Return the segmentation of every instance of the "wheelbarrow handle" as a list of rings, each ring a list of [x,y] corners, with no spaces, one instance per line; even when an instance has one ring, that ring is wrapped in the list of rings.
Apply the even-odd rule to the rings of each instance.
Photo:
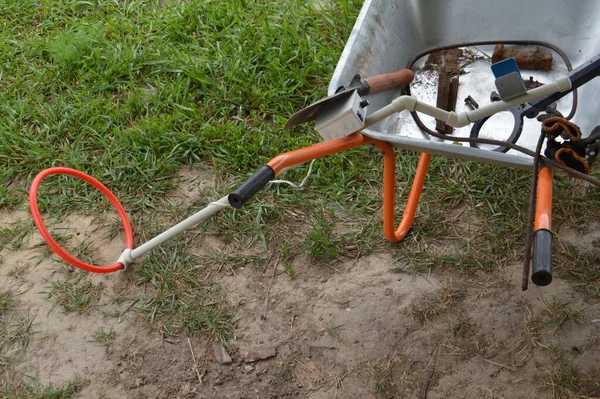
[[[233,192],[228,197],[230,205],[234,208],[239,209],[259,191],[271,180],[274,178],[275,174],[274,170],[268,165],[264,165]]]
[[[396,72],[392,73],[383,74],[364,79],[364,82],[368,84],[370,89],[367,94],[373,94],[385,91],[398,86],[403,85],[408,85],[413,81],[414,77],[414,73],[409,69],[403,69]]]
[[[531,280],[538,286],[546,286],[550,284],[552,280],[552,232],[545,229],[540,229],[534,233],[533,256],[533,264]]]

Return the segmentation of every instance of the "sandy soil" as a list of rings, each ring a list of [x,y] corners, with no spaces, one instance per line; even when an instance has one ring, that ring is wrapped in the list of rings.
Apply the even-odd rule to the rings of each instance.
[[[501,273],[473,278],[446,271],[423,275],[396,274],[392,270],[398,262],[390,250],[355,259],[347,259],[333,267],[315,264],[300,256],[293,261],[296,277],[290,278],[276,259],[263,268],[248,267],[212,275],[213,283],[221,285],[236,313],[236,335],[227,348],[234,362],[222,365],[215,361],[210,339],[198,336],[164,340],[130,308],[130,302],[113,302],[123,289],[123,273],[88,276],[99,292],[90,314],[66,313],[46,295],[50,281],[64,279],[67,268],[55,258],[41,256],[45,250],[38,232],[33,232],[24,248],[15,251],[5,247],[0,253],[0,287],[18,293],[17,312],[32,316],[34,333],[26,350],[15,358],[10,372],[15,379],[33,378],[41,384],[57,386],[82,377],[90,382],[80,394],[82,398],[343,398],[550,398],[557,394],[551,384],[559,355],[551,348],[562,348],[561,360],[577,367],[581,374],[592,379],[600,378],[600,303],[574,290],[571,283],[557,278],[546,288],[531,287],[526,293],[520,290],[520,264],[507,264]],[[80,233],[75,237],[101,237],[92,244],[99,262],[114,262],[121,250],[120,237],[106,242],[97,229],[107,229],[86,216],[74,215],[62,224]],[[583,309],[586,318],[580,323],[566,322],[560,329],[549,322],[554,318],[547,305],[554,300],[567,301],[572,309]],[[591,225],[590,234],[584,236],[564,227],[558,238],[588,250],[599,251],[600,229]],[[195,201],[205,188],[215,184],[205,180],[185,183],[174,200]],[[276,357],[247,364],[242,359],[242,353],[264,347],[276,348]],[[95,331],[114,329],[118,338],[108,349],[92,341]],[[0,226],[5,227],[30,217],[25,210],[0,215]],[[218,249],[224,245],[213,236],[198,236],[196,250]],[[435,311],[424,320],[418,318],[428,308]],[[196,370],[190,347],[196,359]]]

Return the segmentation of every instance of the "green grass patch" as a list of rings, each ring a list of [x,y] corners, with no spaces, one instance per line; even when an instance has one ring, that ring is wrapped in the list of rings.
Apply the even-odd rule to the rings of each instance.
[[[6,379],[0,386],[0,394],[2,398],[21,399],[68,399],[77,397],[79,392],[89,385],[89,381],[82,378],[78,378],[61,386],[51,386],[44,387],[36,380],[30,383],[26,382],[16,382]]]
[[[184,242],[167,244],[149,254],[148,258],[142,263],[138,273],[138,284],[145,287],[144,294],[139,294],[138,309],[146,316],[148,321],[157,327],[164,336],[172,336],[184,332],[188,334],[203,333],[224,342],[231,336],[233,330],[232,317],[228,312],[225,300],[219,288],[206,281],[206,274],[199,258],[188,251]]]
[[[73,271],[66,279],[51,281],[47,291],[45,292],[49,298],[54,300],[66,313],[75,312],[82,314],[88,314],[99,301],[103,290],[101,285],[96,285],[87,279],[88,275],[87,272],[77,271]]]
[[[34,332],[33,327],[34,318],[27,314],[22,314],[17,311],[18,302],[13,291],[5,290],[7,291],[0,291],[0,377],[15,358],[17,358],[27,347]],[[0,385],[2,380],[0,378]]]
[[[321,262],[331,261],[339,257],[343,246],[342,240],[334,234],[332,222],[323,215],[317,215],[308,232],[304,244],[308,254],[309,258]]]

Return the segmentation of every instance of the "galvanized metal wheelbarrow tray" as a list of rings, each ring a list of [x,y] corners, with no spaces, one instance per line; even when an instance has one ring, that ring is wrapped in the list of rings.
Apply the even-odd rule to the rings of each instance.
[[[600,53],[600,3],[593,0],[584,0],[573,2],[558,0],[501,0],[366,0],[358,17],[330,82],[329,95],[333,94],[337,88],[349,82],[356,73],[366,76],[373,76],[405,68],[411,59],[424,50],[446,45],[487,40],[497,42],[518,40],[545,41],[561,48],[576,66]],[[407,113],[392,116],[381,122],[362,131],[368,137],[388,142],[395,147],[504,166],[528,169],[532,164],[532,158],[512,152],[500,153],[443,142],[423,135]],[[581,127],[583,132],[589,132],[599,123],[600,79],[595,80],[578,89],[579,100],[576,114],[572,121]],[[388,104],[402,93],[400,87],[370,96],[369,113],[373,112]],[[518,143],[532,149],[539,133],[539,124],[531,120]],[[556,77],[566,71],[555,53],[553,71],[548,78]],[[572,102],[572,94],[559,101],[559,108],[569,108]],[[468,93],[469,88],[461,83],[459,95]],[[535,132],[533,141],[526,133]],[[490,83],[493,78],[490,71]]]

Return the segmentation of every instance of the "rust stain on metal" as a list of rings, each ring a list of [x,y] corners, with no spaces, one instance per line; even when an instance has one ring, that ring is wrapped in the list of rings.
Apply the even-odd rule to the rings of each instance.
[[[479,105],[477,101],[470,95],[468,95],[468,97],[464,100],[465,104],[471,108],[471,110],[478,109],[479,107]]]
[[[461,71],[459,60],[462,55],[462,49],[451,49],[431,54],[426,61],[425,69],[433,69],[437,67],[438,73],[438,86],[436,106],[447,111],[455,111],[459,84],[459,75]],[[436,121],[436,130],[444,134],[452,134],[453,128],[442,121]]]
[[[496,44],[492,57],[492,64],[508,58],[514,58],[516,61],[518,66],[523,69],[540,70],[551,70],[553,57],[551,52],[542,51],[539,47],[536,46],[527,50],[520,50],[508,48],[501,44]]]
[[[539,87],[545,85],[537,80],[534,80],[533,76],[531,76],[530,75],[529,80],[525,80],[524,83],[527,89],[531,89]]]

